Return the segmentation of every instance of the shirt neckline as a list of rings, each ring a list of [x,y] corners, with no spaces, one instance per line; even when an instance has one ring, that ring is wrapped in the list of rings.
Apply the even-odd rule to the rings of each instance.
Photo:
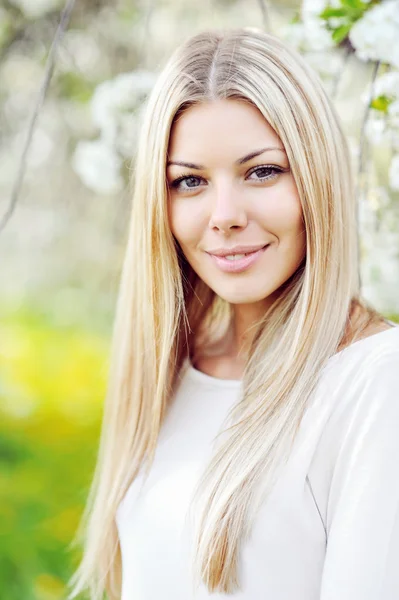
[[[243,380],[241,379],[224,379],[209,375],[195,368],[187,356],[185,360],[188,372],[190,373],[191,377],[200,382],[217,387],[226,388],[238,389],[242,386]],[[350,349],[358,346],[363,343],[369,342],[373,338],[387,334],[395,329],[399,331],[399,327],[396,323],[389,321],[392,326],[388,329],[379,332],[365,338],[363,338],[354,342],[342,350],[332,355],[326,362],[326,366],[339,357],[345,353]]]
[[[217,377],[209,375],[197,369],[192,365],[191,361],[188,356],[185,360],[186,361],[187,369],[193,379],[208,385],[219,387],[227,388],[238,389],[242,386],[243,380],[241,379],[224,379]]]

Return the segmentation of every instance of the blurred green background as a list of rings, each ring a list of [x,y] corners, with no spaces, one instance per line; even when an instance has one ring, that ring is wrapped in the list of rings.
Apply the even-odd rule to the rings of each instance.
[[[95,464],[108,368],[111,328],[124,245],[126,217],[129,209],[128,174],[141,106],[161,65],[176,45],[187,36],[208,27],[250,26],[270,29],[296,46],[319,72],[341,115],[355,161],[364,120],[359,105],[368,89],[373,66],[349,54],[345,43],[331,49],[313,13],[306,16],[306,27],[299,31],[301,5],[298,1],[270,2],[239,0],[203,0],[200,6],[190,0],[132,1],[77,0],[67,32],[59,48],[54,75],[38,120],[19,199],[14,214],[0,234],[0,600],[58,600],[65,597],[65,585],[79,556],[68,548],[79,523]],[[0,181],[1,215],[7,210],[32,111],[44,75],[46,60],[64,2],[60,0],[0,0]],[[393,144],[385,140],[378,118],[370,120],[370,132],[379,143],[366,148],[367,175],[361,175],[362,272],[366,297],[387,316],[397,321],[399,268],[399,204],[397,191],[389,188],[389,163]],[[390,99],[380,103],[386,110]],[[374,136],[380,126],[380,139]]]
[[[67,549],[81,513],[89,477],[93,467],[100,422],[101,402],[104,394],[107,362],[107,338],[97,332],[75,327],[64,327],[54,323],[38,311],[20,308],[17,313],[8,315],[0,327],[1,344],[0,479],[1,498],[0,511],[1,535],[0,560],[0,586],[2,599],[49,599],[62,597],[65,582],[70,574],[72,555]]]

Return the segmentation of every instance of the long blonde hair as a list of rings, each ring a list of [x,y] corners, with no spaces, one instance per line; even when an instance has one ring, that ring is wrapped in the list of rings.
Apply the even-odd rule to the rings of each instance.
[[[92,600],[100,600],[106,591],[111,600],[121,598],[121,557],[115,517],[118,505],[141,468],[148,476],[160,431],[184,357],[193,355],[201,339],[203,344],[228,313],[228,306],[200,280],[183,257],[171,233],[168,220],[168,194],[165,172],[171,127],[176,117],[193,104],[223,98],[248,100],[259,109],[284,144],[301,201],[306,232],[306,257],[299,270],[281,287],[281,293],[259,323],[244,374],[242,398],[233,411],[233,423],[205,471],[193,500],[199,516],[193,547],[195,555],[194,572],[210,591],[231,593],[238,587],[237,564],[239,548],[253,521],[255,491],[260,481],[272,481],[276,466],[285,460],[321,370],[329,358],[349,343],[379,314],[360,301],[355,202],[348,148],[334,110],[318,78],[301,57],[276,38],[254,29],[210,31],[195,35],[175,51],[159,77],[147,103],[135,162],[133,202],[112,342],[110,374],[97,464],[83,519],[75,543],[83,545],[83,558],[71,581],[70,599],[87,589]],[[350,319],[355,306],[363,306],[363,316],[354,326]]]

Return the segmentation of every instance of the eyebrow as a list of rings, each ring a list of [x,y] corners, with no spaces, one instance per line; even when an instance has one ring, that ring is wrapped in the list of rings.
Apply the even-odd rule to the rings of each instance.
[[[285,150],[280,147],[266,147],[261,149],[253,151],[252,152],[237,160],[235,162],[236,165],[241,165],[262,154],[269,151],[279,151],[285,154]],[[174,165],[185,167],[198,170],[205,170],[206,168],[204,166],[188,162],[180,161],[168,161],[167,166]]]

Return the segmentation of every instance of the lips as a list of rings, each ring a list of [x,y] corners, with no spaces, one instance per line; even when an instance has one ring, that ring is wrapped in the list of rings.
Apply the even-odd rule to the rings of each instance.
[[[269,244],[265,244],[261,245],[255,245],[257,246],[245,245],[247,246],[242,245],[234,246],[230,248],[223,248],[211,250],[207,251],[207,253],[214,256],[218,256],[222,257],[235,255],[248,254],[255,252],[266,247]]]
[[[269,244],[256,250],[249,252],[247,251],[246,255],[240,258],[234,259],[229,259],[224,256],[213,254],[209,254],[209,255],[213,261],[222,271],[230,273],[237,273],[245,271],[254,265],[267,250],[271,244]],[[230,250],[228,255],[240,254],[244,254],[242,251],[240,252]]]

